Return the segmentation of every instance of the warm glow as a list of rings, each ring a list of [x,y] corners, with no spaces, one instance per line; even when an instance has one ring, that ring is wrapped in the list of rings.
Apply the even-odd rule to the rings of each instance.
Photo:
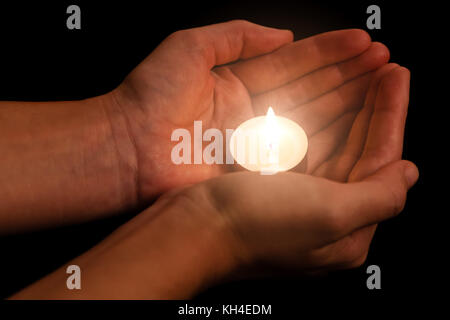
[[[272,108],[273,107],[269,107],[266,115],[265,128],[265,133],[267,140],[267,142],[272,142],[277,143],[279,138],[280,132],[275,114]]]
[[[278,171],[279,155],[279,143],[280,131],[278,126],[276,117],[272,107],[269,107],[266,116],[265,120],[264,133],[264,143],[266,156],[269,164],[270,164],[270,168],[266,168],[268,172]]]
[[[231,137],[230,146],[230,150],[231,154],[236,161],[245,168],[251,171],[258,171],[262,174],[274,174],[278,172],[288,170],[300,163],[306,154],[308,144],[307,137],[304,131],[298,124],[291,120],[284,117],[276,116],[272,107],[269,107],[266,115],[250,119],[241,124],[234,132]]]

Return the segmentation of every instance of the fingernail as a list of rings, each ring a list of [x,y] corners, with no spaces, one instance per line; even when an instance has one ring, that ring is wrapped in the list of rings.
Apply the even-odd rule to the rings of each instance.
[[[412,164],[408,164],[405,168],[404,174],[407,181],[408,187],[408,189],[412,187],[417,181],[419,176],[419,174],[418,170],[416,166]]]

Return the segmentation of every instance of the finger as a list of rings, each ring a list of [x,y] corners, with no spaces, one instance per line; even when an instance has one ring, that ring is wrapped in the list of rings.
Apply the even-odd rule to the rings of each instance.
[[[361,158],[357,163],[349,178],[351,180],[357,180],[366,176],[383,165],[395,160],[401,159],[403,146],[404,133],[409,97],[409,90],[410,72],[405,67],[400,67],[394,69],[385,76],[381,82],[370,123],[367,139]]]
[[[336,181],[347,181],[348,178],[355,164],[360,158],[364,147],[368,132],[370,121],[373,111],[376,95],[381,81],[385,75],[398,66],[399,65],[391,63],[383,66],[375,72],[370,84],[365,101],[364,106],[358,114],[354,122],[346,142],[340,151],[323,166],[324,170],[319,174],[319,171],[314,174],[319,175],[325,175],[330,179]],[[380,168],[374,168],[374,171],[378,169]]]
[[[306,104],[282,114],[282,115],[299,123],[309,137],[326,127],[331,123],[344,114],[348,112],[353,111],[362,107],[372,73],[368,73],[346,83],[340,87]]]
[[[289,248],[298,246],[312,248],[321,247],[343,238],[356,230],[392,217],[401,211],[405,202],[407,190],[414,184],[418,176],[417,167],[408,161],[398,161],[383,168],[361,182],[346,184],[339,183],[307,175],[289,172],[270,176],[241,172],[224,175],[219,178],[208,180],[203,186],[207,187],[207,194],[213,196],[212,204],[218,206],[220,212],[226,212],[230,224],[237,235],[246,241],[250,241],[249,245],[259,247],[257,242],[265,240],[259,236],[250,237],[251,230],[263,228],[264,232],[278,235],[278,245],[285,245]]]
[[[312,260],[312,264],[317,267],[324,270],[335,270],[353,268],[360,266],[364,262],[367,255],[372,237],[368,232],[360,233],[362,229],[354,232],[348,236],[330,244],[310,252],[306,259],[308,260]]]
[[[313,136],[308,142],[307,162],[308,164],[307,169],[307,173],[314,172],[319,165],[325,161],[331,156],[333,155],[339,145],[344,142],[350,130],[352,124],[356,115],[356,112],[351,112],[345,114],[337,120],[324,129]]]
[[[315,98],[330,91],[348,81],[375,69],[384,64],[389,60],[389,50],[382,43],[371,43],[371,47],[360,55],[349,60],[331,65],[315,71],[274,90],[257,95],[252,98],[252,104],[256,114],[264,114],[268,106],[275,107],[278,112],[284,112],[296,106],[306,103]]]
[[[349,59],[360,54],[369,48],[371,42],[370,37],[364,30],[350,29],[346,30],[334,31],[321,34],[289,44],[270,54],[246,61],[239,62],[230,66],[231,70],[240,78],[251,94],[258,94],[281,86],[317,69]]]
[[[225,64],[240,59],[245,59],[271,52],[285,44],[292,42],[293,38],[292,32],[288,30],[281,30],[262,26],[241,20],[235,20],[229,22],[179,31],[169,36],[163,44],[164,49],[161,53],[165,56],[176,57],[185,63],[193,63],[196,57],[200,57],[201,62],[206,62],[206,67],[210,69],[215,66]],[[173,51],[174,55],[168,54],[167,49]],[[160,52],[155,50],[156,55]]]
[[[417,180],[419,175],[417,167],[413,163],[404,160],[400,160],[384,167],[372,175],[360,182],[347,184],[342,188],[340,196],[335,205],[337,209],[336,213],[343,236],[351,232],[393,217],[403,209],[406,199],[406,192],[413,186]]]
[[[346,181],[344,180],[355,181],[364,178],[363,174],[367,175],[377,170],[384,165],[390,162],[398,159],[389,158],[387,153],[384,163],[379,162],[378,167],[372,166],[365,168],[359,165],[354,168],[355,164],[360,159],[365,143],[367,137],[370,120],[373,112],[376,97],[379,90],[380,84],[385,75],[389,74],[393,69],[398,68],[398,64],[388,64],[377,71],[371,84],[366,101],[365,106],[358,115],[350,133],[349,138],[341,155],[339,155],[336,162],[331,165],[327,171],[327,175],[332,179],[338,181]],[[358,230],[346,237],[348,241],[356,241],[368,247],[373,236],[376,230],[377,226],[373,225]],[[369,134],[380,134],[373,131]],[[351,173],[353,168],[353,173]]]
[[[213,196],[210,203],[218,208],[219,212],[224,212],[235,233],[254,248],[259,248],[258,242],[265,240],[258,235],[251,237],[251,230],[264,230],[278,236],[278,245],[285,245],[290,248],[298,245],[304,248],[318,248],[338,240],[363,227],[391,217],[400,212],[404,204],[407,190],[414,184],[418,176],[417,168],[409,161],[399,161],[380,170],[375,174],[358,183],[342,184],[308,175],[298,174],[290,172],[272,176],[266,176],[245,172],[227,174],[215,179],[211,179],[199,186],[209,196]]]

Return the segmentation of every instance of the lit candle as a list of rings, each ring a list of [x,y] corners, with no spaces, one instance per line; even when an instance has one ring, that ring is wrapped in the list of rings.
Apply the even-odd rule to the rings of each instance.
[[[253,118],[242,123],[233,133],[230,140],[230,152],[238,164],[251,171],[258,171],[262,174],[274,174],[281,171],[286,171],[294,167],[302,161],[306,154],[308,146],[308,140],[305,132],[297,123],[287,118],[274,115],[273,109],[269,107],[267,115]]]

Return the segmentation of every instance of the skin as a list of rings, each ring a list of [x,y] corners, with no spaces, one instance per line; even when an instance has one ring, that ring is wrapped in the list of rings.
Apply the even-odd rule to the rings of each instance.
[[[346,30],[327,33],[295,42],[290,31],[265,28],[243,21],[232,22],[176,32],[170,36],[128,76],[120,87],[113,92],[117,102],[113,107],[120,109],[136,152],[135,158],[125,161],[135,163],[137,172],[136,183],[136,196],[144,201],[172,188],[201,181],[237,169],[233,166],[189,165],[175,165],[169,160],[171,150],[177,142],[172,142],[169,138],[174,129],[181,128],[189,129],[193,137],[193,122],[201,119],[204,128],[233,129],[247,119],[266,113],[268,106],[272,105],[276,113],[288,117],[302,125],[311,140],[314,158],[308,157],[308,165],[315,168],[329,155],[345,135],[343,127],[349,128],[352,122],[347,120],[345,124],[327,131],[328,126],[343,116],[362,107],[371,77],[371,72],[384,64],[389,60],[389,50],[381,43],[371,43],[368,34],[360,30]],[[312,138],[323,131],[338,135],[334,143],[323,146],[323,137]]]
[[[418,171],[412,163],[400,161],[409,92],[409,70],[394,64],[386,64],[390,54],[384,45],[372,42],[363,30],[346,30],[331,32],[295,42],[290,31],[266,28],[243,21],[232,22],[177,32],[170,36],[124,80],[117,89],[103,96],[78,102],[30,104],[20,103],[2,103],[0,110],[1,147],[7,153],[0,163],[9,184],[2,187],[2,212],[13,212],[15,215],[0,215],[1,232],[8,232],[89,220],[148,204],[161,194],[167,193],[152,206],[123,226],[93,249],[71,262],[81,266],[86,287],[77,292],[66,290],[66,276],[64,267],[17,294],[15,298],[186,298],[228,276],[255,269],[264,273],[278,268],[309,272],[358,266],[364,261],[377,223],[401,212],[408,189],[417,181]],[[240,171],[236,166],[200,165],[173,165],[170,160],[170,152],[176,143],[169,141],[172,130],[182,127],[192,131],[193,120],[202,120],[204,128],[232,129],[246,119],[265,113],[268,105],[272,105],[277,113],[297,121],[306,131],[309,141],[307,168],[300,166],[292,172],[266,176]],[[40,169],[28,169],[30,162]]]
[[[379,43],[371,43],[369,36],[362,30],[347,30],[331,32],[295,42],[290,31],[267,28],[242,21],[232,22],[176,32],[170,36],[126,78],[122,85],[106,95],[80,101],[44,103],[0,102],[0,136],[2,180],[6,182],[0,185],[2,206],[8,214],[0,214],[0,233],[11,233],[33,229],[87,221],[150,205],[159,195],[173,188],[202,181],[240,168],[233,166],[189,165],[174,165],[170,160],[170,153],[175,143],[170,138],[172,131],[178,128],[192,129],[194,120],[202,120],[204,129],[214,127],[219,129],[234,128],[243,121],[265,112],[270,103],[277,113],[287,116],[300,123],[309,134],[310,146],[307,162],[310,168],[318,167],[345,137],[345,130],[350,128],[352,120],[340,126],[329,125],[348,113],[362,107],[372,71],[387,63],[389,56],[387,48]],[[322,137],[334,135],[336,140],[329,142]]]
[[[357,230],[392,217],[401,211],[405,203],[407,190],[414,184],[418,177],[417,169],[411,162],[397,161],[379,170],[374,174],[359,182],[351,183],[340,183],[314,176],[289,172],[270,177],[248,172],[226,174],[191,187],[167,194],[154,205],[118,229],[110,236],[88,252],[70,262],[79,266],[82,271],[82,289],[72,291],[67,289],[65,267],[61,268],[13,296],[13,299],[182,299],[190,298],[201,290],[237,273],[256,267],[260,270],[273,272],[273,268],[294,268],[299,272],[306,269],[304,256],[333,245]],[[338,263],[345,263],[347,258],[329,255],[328,267]],[[325,265],[317,263],[316,268],[322,269]],[[310,263],[307,269],[314,267]]]

